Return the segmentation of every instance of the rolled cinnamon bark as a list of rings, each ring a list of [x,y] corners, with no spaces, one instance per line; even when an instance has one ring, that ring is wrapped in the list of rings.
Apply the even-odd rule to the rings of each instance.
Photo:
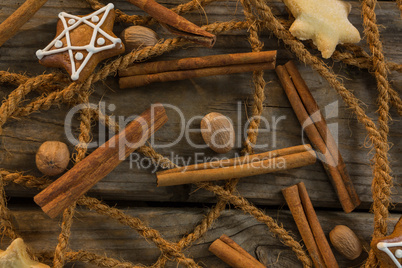
[[[167,72],[155,74],[143,75],[139,75],[124,77],[119,78],[119,84],[120,88],[128,88],[144,86],[156,82],[163,82],[183,80],[192,78],[219,75],[238,73],[247,72],[251,72],[259,70],[266,70],[275,68],[275,63],[271,62],[267,63],[261,63],[240,65],[236,65],[221,67],[215,67],[198,69],[190,70]]]
[[[306,145],[301,145],[284,148],[256,154],[248,155],[240,157],[228,159],[214,161],[180,167],[163,171],[165,173],[163,174],[182,172],[198,170],[203,169],[207,169],[228,167],[232,166],[258,162],[264,160],[270,159],[287,155],[295,154],[313,150],[310,144],[304,144]]]
[[[0,47],[10,38],[15,35],[20,28],[44,5],[48,0],[27,0],[10,16],[4,21],[0,25]]]
[[[216,240],[210,245],[209,250],[219,258],[232,267],[237,268],[264,268],[266,267],[253,257],[239,245],[226,235],[222,235],[219,239]]]
[[[306,151],[270,158],[256,159],[252,157],[245,162],[237,161],[236,159],[224,160],[212,163],[212,166],[204,165],[191,166],[187,172],[186,167],[184,167],[173,169],[156,173],[158,186],[168,186],[177,185],[207,181],[211,181],[245,177],[263,174],[305,166],[315,163],[316,157],[314,151],[305,149]],[[229,165],[225,162],[230,162],[234,165]],[[218,162],[223,163],[220,167]]]
[[[323,258],[317,245],[312,231],[306,216],[301,202],[297,184],[292,186],[284,189],[283,188],[282,192],[288,205],[303,241],[310,256],[316,268],[325,268],[325,264]]]
[[[93,152],[77,164],[71,169],[41,192],[34,197],[34,201],[42,208],[42,210],[52,218],[58,215],[89,190],[94,185],[108,174],[136,149],[144,144],[149,137],[162,126],[166,123],[168,119],[164,107],[160,104],[156,104],[143,113],[129,124],[124,130],[114,136],[104,144],[100,146]]]
[[[264,63],[271,62],[275,63],[276,59],[277,51],[273,51],[254,52],[244,53],[224,54],[199,57],[185,58],[181,59],[164,61],[149,62],[136,64],[123,70],[119,71],[119,76],[122,77],[126,76],[143,75],[176,71],[198,69],[212,67],[222,67],[232,65],[236,65],[258,63]]]
[[[215,55],[202,57],[186,58],[177,60],[163,61],[136,64],[124,70],[119,71],[120,80],[119,81],[120,88],[139,87],[155,82],[163,82],[188,79],[191,78],[227,74],[246,72],[250,72],[258,70],[274,69],[276,61],[276,51],[266,51],[264,52],[256,52]]]
[[[173,33],[184,37],[207,47],[213,47],[216,40],[216,36],[204,30],[198,26],[190,22],[169,9],[159,4],[153,0],[127,0],[131,3],[142,9],[163,25],[163,26],[168,25],[167,29]]]
[[[289,61],[284,65],[290,76],[300,97],[307,112],[310,116],[323,140],[326,145],[329,152],[334,160],[334,163],[339,172],[352,201],[357,207],[360,203],[360,200],[356,192],[352,182],[346,168],[346,166],[338,148],[336,142],[328,128],[325,118],[322,114],[316,102],[304,80],[301,76],[296,66],[293,61]]]
[[[320,153],[319,157],[326,171],[337,194],[343,209],[347,213],[352,211],[361,203],[356,193],[352,182],[348,176],[343,178],[332,155],[325,142],[318,131],[315,123],[309,115],[303,103],[287,70],[284,66],[276,66],[276,72],[280,80],[285,92],[298,119],[309,139],[316,150]]]
[[[304,183],[302,182],[297,184],[298,191],[301,202],[303,208],[315,240],[321,254],[323,260],[326,266],[326,267],[337,268],[338,265],[327,239],[323,231],[316,214],[314,208],[308,195],[308,193]]]

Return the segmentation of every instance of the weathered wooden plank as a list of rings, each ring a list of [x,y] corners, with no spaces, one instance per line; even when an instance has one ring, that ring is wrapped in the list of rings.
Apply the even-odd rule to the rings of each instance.
[[[281,243],[277,238],[273,237],[267,226],[255,220],[252,216],[244,214],[240,211],[233,209],[224,211],[219,219],[205,235],[185,251],[186,255],[193,258],[204,267],[228,267],[208,250],[209,245],[223,233],[227,234],[252,255],[258,258],[261,262],[269,267],[302,267],[292,251]],[[75,215],[71,233],[70,246],[72,250],[84,249],[99,254],[136,263],[151,264],[157,260],[160,252],[151,241],[147,241],[132,230],[110,219],[84,209],[79,209]],[[124,209],[127,214],[138,217],[152,227],[160,231],[163,237],[171,241],[177,241],[184,235],[190,232],[202,218],[207,209],[187,208],[134,208]],[[57,243],[57,234],[60,230],[59,220],[52,220],[37,208],[29,206],[15,205],[11,207],[17,228],[26,243],[33,247],[36,252],[52,251]],[[326,212],[318,211],[317,213],[326,235],[338,224],[346,225],[356,232],[359,238],[369,244],[373,226],[371,214],[355,212],[348,214],[341,212]],[[286,210],[274,210],[270,209],[265,212],[274,218],[294,234],[296,241],[302,241],[290,213]],[[354,261],[350,261],[335,252],[335,256],[341,267],[351,267],[360,263],[366,254]],[[399,217],[395,215],[390,217],[389,223],[392,229]],[[4,238],[1,242],[0,246],[3,250],[10,242]],[[73,267],[87,267],[89,266],[78,263]],[[170,263],[168,267],[176,267],[176,263]],[[72,267],[71,263],[65,267]]]
[[[105,83],[97,83],[91,101],[96,104],[101,100],[116,107],[110,114],[126,116],[142,112],[150,103],[161,102],[177,106],[183,113],[186,125],[193,116],[201,116],[213,111],[221,112],[233,120],[236,130],[244,124],[251,113],[250,108],[252,101],[252,83],[250,74],[237,74],[150,85],[139,89],[119,90],[116,78],[108,78]],[[338,101],[338,115],[328,119],[329,123],[337,125],[340,149],[358,193],[363,202],[362,208],[368,208],[371,201],[370,185],[372,176],[369,164],[370,154],[365,145],[366,131],[326,81],[308,67],[299,64],[301,72],[321,108]],[[62,105],[44,113],[36,113],[28,118],[8,121],[0,140],[0,160],[2,168],[24,170],[36,175],[40,175],[35,167],[34,154],[42,142],[48,140],[59,140],[67,142],[64,132],[64,120],[69,107]],[[54,36],[57,15],[61,10],[83,15],[92,11],[84,1],[54,1],[50,0],[19,33],[0,48],[0,69],[40,74],[45,70],[50,71],[37,63],[34,52],[39,48],[43,48]],[[138,169],[135,164],[131,167],[128,159],[94,187],[91,193],[104,199],[120,200],[214,202],[213,195],[202,190],[196,191],[191,185],[157,188],[152,169]],[[304,180],[316,207],[340,207],[332,187],[321,165],[318,163],[309,167],[273,174],[242,179],[238,188],[241,194],[258,204],[279,205],[285,203],[279,189]],[[274,73],[266,71],[265,78],[267,83],[263,114],[268,120],[270,131],[259,133],[258,144],[268,144],[267,148],[257,150],[260,151],[296,145],[302,143],[300,126]],[[336,63],[334,67],[336,72],[343,76],[346,87],[351,90],[367,105],[366,109],[370,118],[376,118],[376,96],[375,81],[366,71]],[[386,55],[396,62],[402,62],[402,52],[400,47],[402,23],[394,2],[381,2],[381,8],[377,12],[379,22],[387,27],[381,30]],[[237,31],[219,36],[215,49],[195,48],[175,51],[159,58],[167,59],[223,53],[243,52],[250,51],[246,31]],[[242,10],[237,1],[220,1],[205,7],[209,22],[243,19]],[[402,157],[401,146],[402,125],[395,119],[391,126],[390,141],[393,145],[390,154],[397,193],[401,191],[402,164],[398,160]],[[173,147],[156,149],[166,157],[179,156],[193,164],[197,153],[203,153],[207,157],[218,156],[208,149],[195,149],[183,138]],[[156,135],[157,144],[166,145],[180,135],[180,117],[173,109],[168,109],[169,122]],[[269,33],[264,31],[262,37],[267,50],[278,49],[278,63],[283,63],[293,56]],[[6,0],[0,4],[0,21],[4,20],[17,6],[16,1]],[[11,185],[6,193],[13,196],[33,196],[36,192]],[[362,32],[361,19],[358,2],[351,2],[353,6],[351,20]],[[144,14],[125,1],[114,1],[117,7],[131,14]],[[200,10],[185,16],[191,20],[200,23],[205,23],[206,19]],[[390,76],[396,89],[401,90],[402,77],[394,73]],[[278,1],[273,1],[269,4],[274,6],[276,14],[285,14],[284,6]],[[237,149],[223,156],[231,157],[240,152],[242,137],[240,131]],[[5,86],[0,91],[0,98],[5,98],[13,88]],[[191,133],[193,143],[202,144],[200,133]],[[402,202],[402,196],[396,194],[393,200],[396,204]],[[160,2],[169,6],[180,3],[172,0]],[[73,122],[73,132],[78,135],[78,121]],[[192,129],[198,128],[199,120],[189,124]],[[94,142],[99,137],[96,124]],[[123,30],[123,25],[117,25],[116,32]],[[276,131],[271,130],[276,121]],[[391,115],[397,119],[394,109]],[[161,28],[153,26],[160,33]],[[160,34],[168,38],[170,34]],[[247,113],[243,107],[247,103]]]

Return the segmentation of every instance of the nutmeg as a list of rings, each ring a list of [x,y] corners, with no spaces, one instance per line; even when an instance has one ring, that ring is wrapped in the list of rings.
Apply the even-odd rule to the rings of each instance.
[[[346,226],[342,225],[338,225],[329,233],[330,240],[335,249],[349,260],[353,260],[359,257],[362,252],[362,243],[356,235],[351,229]]]
[[[54,176],[59,174],[63,172],[66,168],[69,162],[70,158],[70,154],[67,145],[64,143],[56,141],[46,141],[40,146],[38,151],[36,155],[36,164],[38,169],[44,174],[50,176]]]
[[[157,34],[152,30],[146,27],[140,26],[132,26],[127,28],[121,33],[120,37],[122,40],[126,48],[126,51],[130,52],[137,49],[148,46],[153,46],[158,42],[159,38]]]
[[[213,112],[206,115],[201,121],[201,130],[202,136],[206,144],[213,150],[218,153],[225,153],[229,151],[234,147],[235,141],[235,134],[233,126],[230,120],[225,116],[219,113]]]

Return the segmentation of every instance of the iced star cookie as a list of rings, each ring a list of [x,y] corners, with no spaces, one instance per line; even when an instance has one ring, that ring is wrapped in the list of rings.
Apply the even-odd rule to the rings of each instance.
[[[80,16],[73,15],[63,12],[59,13],[59,18],[56,36],[45,48],[36,52],[36,54],[41,64],[48,67],[61,67],[66,69],[71,76],[71,80],[80,82],[84,81],[93,71],[99,62],[110,57],[115,56],[124,52],[124,46],[119,38],[113,34],[113,26],[115,17],[114,4],[109,4],[104,7],[88,15]]]
[[[296,19],[289,29],[292,35],[301,40],[311,39],[321,53],[323,58],[330,58],[335,50],[337,44],[350,43],[356,43],[360,41],[360,35],[358,30],[349,22],[347,17],[351,9],[351,4],[337,0],[284,0],[284,2]]]
[[[380,261],[381,267],[397,267],[402,268],[402,216],[395,226],[394,231],[388,236],[380,238],[372,239],[371,246],[379,261]]]

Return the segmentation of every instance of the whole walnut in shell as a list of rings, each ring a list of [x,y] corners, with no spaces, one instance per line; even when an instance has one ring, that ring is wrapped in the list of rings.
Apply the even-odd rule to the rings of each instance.
[[[36,164],[38,169],[44,174],[50,176],[54,176],[59,174],[63,172],[66,168],[69,162],[70,158],[70,154],[68,148],[66,144],[58,141],[46,141],[40,146],[38,151],[36,155]]]

